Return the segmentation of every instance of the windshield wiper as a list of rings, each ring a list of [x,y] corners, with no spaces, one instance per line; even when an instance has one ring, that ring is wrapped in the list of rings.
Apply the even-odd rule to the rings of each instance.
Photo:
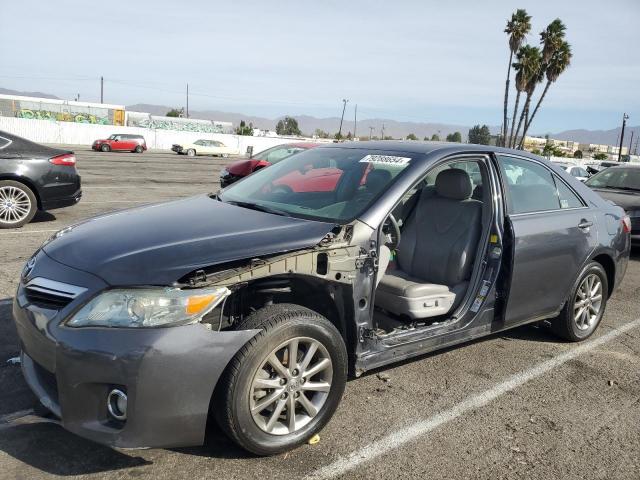
[[[620,190],[633,191],[640,191],[640,189],[638,188],[623,186],[619,186],[621,187],[612,187]]]
[[[235,201],[229,201],[225,203],[227,203],[245,208],[246,208],[267,213],[290,217],[291,215],[287,212],[269,207],[249,202]]]

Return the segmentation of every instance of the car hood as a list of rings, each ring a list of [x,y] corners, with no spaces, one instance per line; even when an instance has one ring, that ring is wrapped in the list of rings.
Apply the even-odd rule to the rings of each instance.
[[[625,210],[625,211],[640,210],[640,192],[636,192],[628,190],[621,190],[601,188],[592,187],[592,189],[598,193],[601,197],[611,201]]]
[[[237,260],[248,259],[315,246],[333,228],[333,224],[282,216],[261,212],[224,203],[208,196],[203,195],[180,200],[136,208],[98,217],[61,231],[42,248],[48,256],[65,265],[97,275],[109,284],[115,286],[140,285],[170,285],[185,275],[195,270]]]
[[[255,159],[243,159],[231,163],[225,167],[228,172],[234,175],[241,175],[243,176],[248,175],[253,172],[257,165],[262,163],[267,164],[267,162],[261,160]]]

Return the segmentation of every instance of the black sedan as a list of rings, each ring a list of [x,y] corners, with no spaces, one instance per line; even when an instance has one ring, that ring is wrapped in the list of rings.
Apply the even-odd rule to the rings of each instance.
[[[640,165],[631,165],[627,164],[608,168],[590,178],[585,184],[597,192],[604,198],[622,207],[630,218],[632,228],[631,235],[632,243],[636,245],[640,244]]]
[[[0,130],[0,229],[21,227],[31,221],[38,210],[45,211],[75,205],[80,199],[82,194],[80,177],[76,169],[76,158],[73,152],[44,146]]]
[[[213,419],[241,446],[261,456],[281,452],[306,442],[328,422],[340,403],[347,377],[479,337],[543,319],[565,341],[583,341],[591,336],[602,320],[607,301],[625,275],[630,250],[629,221],[622,208],[611,204],[560,168],[525,152],[478,145],[408,142],[353,142],[312,148],[259,171],[215,195],[204,195],[105,215],[59,231],[25,264],[12,309],[21,343],[23,373],[28,385],[69,431],[104,444],[121,447],[161,447],[203,444],[208,419]],[[332,181],[301,190],[277,188],[285,181],[328,172]]]

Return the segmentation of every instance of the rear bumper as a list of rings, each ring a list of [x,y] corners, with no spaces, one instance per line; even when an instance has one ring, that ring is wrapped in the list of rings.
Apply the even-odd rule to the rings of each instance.
[[[81,200],[82,196],[82,191],[79,187],[79,189],[72,194],[72,195],[54,198],[42,198],[42,210],[52,210],[72,206],[76,204]]]

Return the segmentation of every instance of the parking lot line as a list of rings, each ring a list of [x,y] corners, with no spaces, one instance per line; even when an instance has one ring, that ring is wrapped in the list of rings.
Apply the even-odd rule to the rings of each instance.
[[[327,479],[342,475],[358,467],[392,451],[416,439],[461,416],[485,406],[497,398],[561,366],[566,363],[607,343],[634,328],[640,326],[640,317],[593,340],[580,345],[512,376],[491,388],[470,397],[454,406],[431,417],[400,429],[344,457],[340,458],[332,463],[313,472],[306,478],[313,479]]]
[[[45,233],[56,232],[61,229],[46,229],[44,230],[17,230],[0,232],[0,235],[9,235],[24,234]]]

